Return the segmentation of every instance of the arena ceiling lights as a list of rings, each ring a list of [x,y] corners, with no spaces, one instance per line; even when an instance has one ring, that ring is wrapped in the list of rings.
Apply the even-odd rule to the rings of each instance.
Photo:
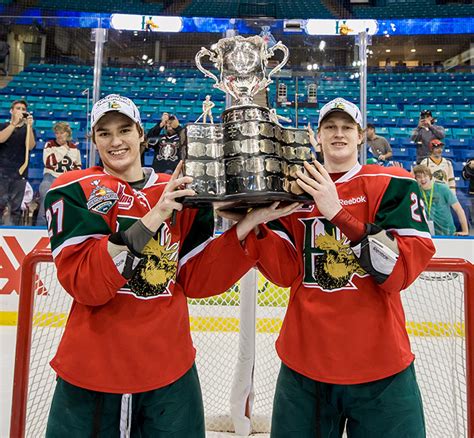
[[[163,16],[149,16],[118,14],[112,14],[111,16],[110,27],[117,30],[139,31],[164,32],[175,32],[173,33],[181,32],[183,28],[183,20],[181,17]]]
[[[338,20],[316,19],[306,19],[305,29],[307,34],[312,35],[355,35],[365,31],[370,35],[375,35],[378,31],[378,24],[377,20]]]

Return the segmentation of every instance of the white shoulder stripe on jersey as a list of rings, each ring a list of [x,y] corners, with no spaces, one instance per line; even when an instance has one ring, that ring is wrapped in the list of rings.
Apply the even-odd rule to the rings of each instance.
[[[376,174],[367,174],[357,175],[352,178],[352,180],[357,178],[364,177],[371,177],[386,176],[391,178],[408,180],[411,181],[415,182],[415,178],[414,177],[406,176],[393,175],[384,173],[380,173]]]
[[[69,246],[76,245],[81,243],[87,240],[92,238],[95,239],[100,239],[106,235],[102,234],[93,234],[91,235],[79,236],[71,238],[66,240],[59,246],[52,251],[53,260],[55,258],[56,258],[63,249]]]
[[[352,169],[351,169],[343,175],[337,180],[336,179],[335,183],[341,183],[346,182],[349,180],[360,171],[362,167],[360,163],[357,162],[353,167]]]
[[[352,168],[338,179],[334,183],[344,183],[352,180],[357,178],[366,177],[372,177],[385,176],[393,178],[410,180],[411,181],[415,181],[414,177],[409,176],[405,176],[395,175],[387,173],[365,174],[358,174],[362,168],[361,163],[356,163]]]
[[[143,216],[138,216],[122,215],[117,215],[117,218],[119,218],[132,219],[139,220],[143,218]]]
[[[80,181],[91,178],[95,178],[103,176],[107,176],[106,175],[105,173],[96,173],[98,174],[87,175],[83,177],[79,178],[64,184],[56,186],[55,187],[50,189],[49,191],[53,191],[57,189],[65,187],[69,185],[74,184]]]
[[[202,252],[207,245],[210,244],[214,237],[210,237],[187,254],[179,260],[178,264],[177,273],[177,275],[184,264],[188,262],[191,258]]]
[[[412,228],[404,229],[391,228],[386,231],[394,232],[399,235],[402,236],[412,236],[431,239],[432,237],[430,233],[428,232],[423,232]]]
[[[277,230],[270,230],[273,232],[278,235],[281,239],[288,241],[288,243],[290,243],[295,250],[297,249],[289,237],[285,232]]]

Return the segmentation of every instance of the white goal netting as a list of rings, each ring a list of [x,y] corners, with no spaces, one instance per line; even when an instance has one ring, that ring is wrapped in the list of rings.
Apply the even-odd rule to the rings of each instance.
[[[242,345],[251,345],[245,351],[255,352],[255,365],[253,371],[253,388],[255,394],[250,424],[252,432],[269,432],[273,395],[280,364],[275,352],[274,345],[286,308],[289,292],[270,283],[258,273],[253,289],[259,291],[253,297],[251,290],[241,295],[241,284],[237,284],[225,294],[205,300],[189,300],[192,335],[198,352],[196,360],[201,382],[208,430],[233,432],[235,427],[231,417],[231,393],[239,395],[239,382],[233,382],[237,364],[254,360],[242,354]],[[451,272],[436,272],[437,262],[433,261],[429,269],[403,295],[408,330],[416,357],[417,378],[422,391],[427,427],[427,436],[431,438],[458,438],[467,436],[466,340],[464,297],[464,277],[453,262]],[[55,352],[65,324],[71,300],[58,283],[53,262],[41,262],[36,265],[33,292],[32,332],[29,365],[23,368],[16,363],[15,382],[20,372],[27,381],[25,437],[43,436],[56,377],[48,364]],[[255,314],[242,322],[240,308],[243,295],[255,310]],[[15,403],[13,417],[21,416]]]

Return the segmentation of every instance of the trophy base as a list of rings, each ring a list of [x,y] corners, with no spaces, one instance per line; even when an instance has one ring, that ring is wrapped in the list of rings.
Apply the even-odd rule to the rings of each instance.
[[[288,204],[290,203],[297,202],[305,205],[314,203],[314,200],[308,195],[296,195],[288,193],[277,193],[268,192],[264,193],[243,193],[220,196],[213,196],[199,195],[191,197],[183,197],[183,205],[186,207],[198,207],[209,206],[210,204],[225,203],[225,210],[245,209],[266,206],[278,201]]]

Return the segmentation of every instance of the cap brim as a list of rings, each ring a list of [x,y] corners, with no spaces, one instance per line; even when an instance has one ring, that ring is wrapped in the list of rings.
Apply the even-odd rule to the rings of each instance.
[[[122,114],[126,116],[135,123],[139,123],[131,117],[128,113],[119,109],[113,109],[111,108],[104,112],[96,119],[94,124],[90,127],[93,128],[94,128],[101,119],[107,114],[114,112]]]
[[[338,112],[347,114],[355,123],[359,125],[359,123],[351,114],[344,110],[339,108],[334,108],[330,110],[329,110],[320,121],[319,120],[318,126],[331,114],[335,112]]]

